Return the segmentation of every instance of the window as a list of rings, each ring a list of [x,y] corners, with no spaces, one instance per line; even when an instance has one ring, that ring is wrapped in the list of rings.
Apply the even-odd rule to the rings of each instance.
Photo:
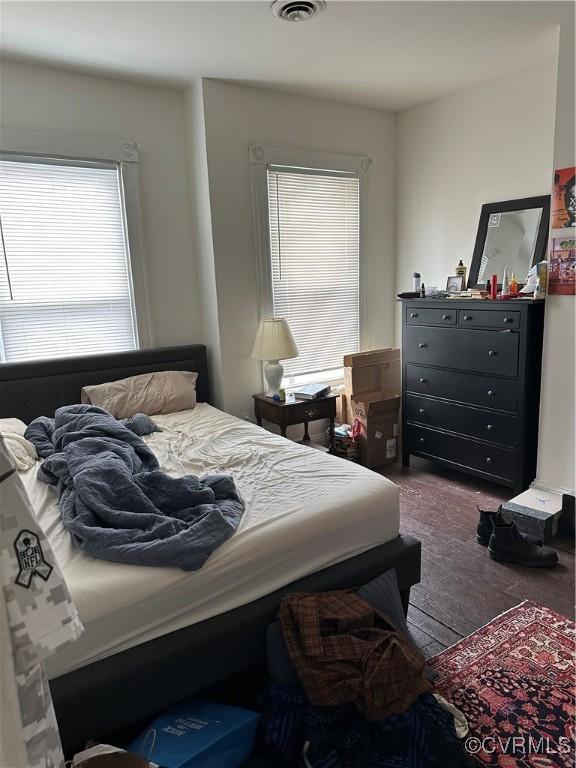
[[[129,350],[138,346],[120,164],[27,158],[4,155],[0,158],[0,220],[3,250],[0,254],[0,360],[5,362]]]
[[[286,386],[320,378],[336,378],[342,376],[342,355],[358,351],[360,347],[359,292],[359,173],[325,171],[270,165],[267,170],[268,225],[270,245],[270,266],[273,316],[287,319],[300,352],[297,358],[284,361]]]

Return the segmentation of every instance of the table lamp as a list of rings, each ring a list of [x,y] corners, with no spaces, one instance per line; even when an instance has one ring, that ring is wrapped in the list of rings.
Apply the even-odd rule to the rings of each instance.
[[[284,370],[280,360],[297,357],[299,353],[294,339],[286,319],[268,318],[260,321],[252,349],[251,357],[258,360],[265,361],[264,372],[267,384],[267,390],[266,395],[270,397],[279,394]]]

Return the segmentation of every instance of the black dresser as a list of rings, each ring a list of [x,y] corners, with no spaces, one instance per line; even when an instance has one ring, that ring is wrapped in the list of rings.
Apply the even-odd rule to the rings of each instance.
[[[403,463],[407,467],[410,454],[418,455],[450,467],[511,487],[517,492],[525,490],[536,475],[536,469],[544,302],[519,299],[508,301],[407,299],[402,301],[403,324],[402,343],[403,373]]]

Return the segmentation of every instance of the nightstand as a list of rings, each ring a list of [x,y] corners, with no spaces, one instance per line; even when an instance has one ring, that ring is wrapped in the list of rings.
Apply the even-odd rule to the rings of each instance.
[[[282,436],[286,437],[287,426],[298,424],[304,424],[304,442],[310,442],[308,427],[309,422],[322,419],[329,419],[329,452],[334,453],[334,425],[336,413],[336,406],[337,394],[332,394],[312,400],[290,400],[285,402],[277,401],[263,394],[253,395],[255,406],[255,415],[258,426],[262,426],[262,420],[264,419],[278,425],[281,431]]]

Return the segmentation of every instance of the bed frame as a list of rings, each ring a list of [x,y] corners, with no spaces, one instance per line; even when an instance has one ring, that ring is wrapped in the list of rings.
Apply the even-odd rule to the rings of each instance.
[[[297,591],[322,591],[358,587],[391,568],[395,568],[405,610],[408,605],[410,587],[420,580],[420,542],[410,536],[400,536],[390,542],[321,570],[241,607],[163,636],[54,679],[50,683],[65,754],[71,755],[92,738],[99,738],[151,716],[168,706],[263,661],[265,657],[265,632],[285,594]],[[210,402],[206,349],[202,344],[75,358],[0,365],[0,418],[17,417],[28,423],[39,415],[52,415],[56,407],[79,402],[82,386],[110,381],[141,373],[162,370],[189,370],[198,372],[197,393],[199,402]]]

